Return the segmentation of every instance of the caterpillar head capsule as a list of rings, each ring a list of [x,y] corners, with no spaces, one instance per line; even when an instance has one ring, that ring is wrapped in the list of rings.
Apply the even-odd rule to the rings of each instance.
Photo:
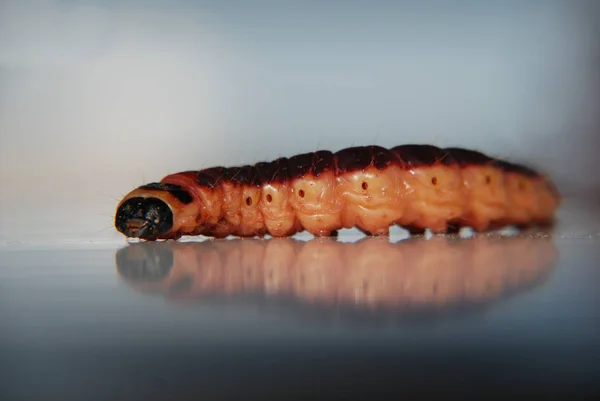
[[[167,233],[173,226],[173,214],[169,206],[163,200],[153,197],[134,197],[126,200],[118,207],[115,219],[115,226],[119,232],[129,237],[152,240],[157,238],[162,234]]]

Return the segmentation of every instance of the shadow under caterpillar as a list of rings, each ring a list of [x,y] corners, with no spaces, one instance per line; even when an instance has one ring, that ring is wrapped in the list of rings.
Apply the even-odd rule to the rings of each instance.
[[[134,289],[146,293],[158,293],[173,302],[199,301],[203,303],[237,301],[265,301],[272,306],[282,304],[287,307],[310,306],[310,310],[358,312],[370,311],[396,315],[428,315],[442,312],[479,310],[490,303],[541,284],[551,273],[558,251],[549,237],[508,237],[482,236],[468,239],[452,238],[414,238],[394,243],[385,238],[368,237],[354,243],[347,243],[321,238],[304,241],[291,238],[214,240],[199,242],[146,242],[130,244],[116,252],[115,258],[118,275]]]
[[[166,176],[160,182],[144,185],[128,193],[116,208],[115,227],[126,236],[148,240],[177,239],[184,235],[199,235],[221,238],[229,236],[250,237],[269,235],[276,237],[286,237],[305,230],[316,236],[331,236],[341,229],[355,227],[369,235],[388,235],[390,226],[399,225],[414,233],[428,229],[437,234],[468,227],[480,232],[512,225],[521,226],[551,223],[560,202],[560,195],[549,178],[527,167],[490,157],[476,151],[459,148],[442,149],[431,145],[403,145],[388,149],[378,146],[364,146],[347,148],[334,153],[325,150],[239,167],[215,167],[197,171],[186,171]]]

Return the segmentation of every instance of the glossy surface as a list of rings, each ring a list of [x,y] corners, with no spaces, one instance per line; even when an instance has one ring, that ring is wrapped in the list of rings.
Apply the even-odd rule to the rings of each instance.
[[[221,240],[197,243],[132,244],[127,246],[87,245],[64,247],[4,246],[0,254],[0,352],[1,398],[5,400],[54,399],[69,400],[103,399],[118,400],[175,399],[337,399],[348,396],[370,399],[419,395],[447,397],[454,394],[499,397],[534,393],[557,398],[598,393],[598,295],[599,271],[598,214],[579,215],[568,210],[554,232],[507,237],[382,239],[341,236],[339,241],[324,239]]]
[[[133,230],[126,221],[116,224],[117,230],[127,237],[150,240],[163,239],[178,239],[184,235],[202,235],[222,239],[230,235],[287,237],[305,231],[325,238],[340,229],[356,228],[370,235],[388,235],[391,226],[397,225],[416,231],[430,230],[440,234],[466,227],[482,232],[502,226],[515,225],[521,226],[552,221],[561,198],[550,178],[525,166],[491,158],[479,152],[460,148],[445,149],[425,144],[407,144],[388,149],[376,145],[347,147],[336,152],[323,151],[279,158],[270,162],[263,161],[247,167],[254,177],[249,184],[242,175],[240,167],[214,167],[197,171],[186,171],[168,175],[158,183],[147,184],[130,191],[118,205],[117,216],[122,216],[123,202],[130,202],[132,197],[157,198],[171,207],[174,220],[172,227],[161,232],[139,229],[138,219],[133,220]],[[243,208],[255,209],[255,216],[261,215],[262,220],[243,218]],[[242,193],[251,188],[259,191],[255,196]]]

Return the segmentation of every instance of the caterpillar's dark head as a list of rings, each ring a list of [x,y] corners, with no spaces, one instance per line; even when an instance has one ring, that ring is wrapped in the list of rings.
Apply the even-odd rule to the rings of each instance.
[[[173,226],[173,214],[168,204],[159,198],[151,197],[132,197],[123,202],[118,208],[115,219],[115,228],[128,237],[132,237],[151,240],[158,238],[162,234],[167,233]]]

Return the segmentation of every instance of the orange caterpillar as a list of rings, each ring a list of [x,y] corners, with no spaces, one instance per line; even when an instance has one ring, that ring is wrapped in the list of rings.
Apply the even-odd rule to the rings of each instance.
[[[239,167],[216,167],[198,171],[187,171],[166,176],[160,182],[142,186],[128,193],[118,206],[115,221],[116,229],[126,236],[150,240],[179,238],[184,235],[201,235],[220,238],[230,236],[249,237],[269,235],[276,237],[286,237],[305,230],[316,236],[333,236],[339,229],[356,227],[369,235],[387,235],[391,225],[400,225],[415,233],[429,229],[434,233],[442,233],[468,226],[479,232],[510,225],[522,226],[550,223],[561,199],[557,190],[548,178],[526,167],[489,157],[479,152],[458,148],[441,149],[430,145],[403,145],[390,149],[377,146],[351,147],[336,152],[320,151]]]
[[[347,243],[325,239],[315,239],[305,242],[290,238],[189,242],[146,242],[128,245],[116,252],[115,259],[119,274],[133,289],[150,293],[159,293],[171,301],[202,300],[216,296],[227,299],[247,295],[264,296],[272,300],[292,299],[301,304],[329,306],[344,307],[401,312],[424,308],[445,310],[464,305],[484,305],[539,284],[549,276],[558,252],[551,239],[542,237],[492,237],[482,236],[464,240],[441,238],[426,239],[414,238],[394,243],[382,238],[367,237],[357,242]]]

